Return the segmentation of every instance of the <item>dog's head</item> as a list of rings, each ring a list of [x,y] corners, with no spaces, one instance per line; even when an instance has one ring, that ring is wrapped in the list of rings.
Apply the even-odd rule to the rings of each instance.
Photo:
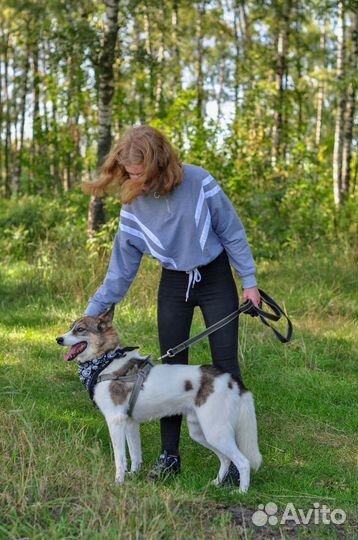
[[[108,309],[98,317],[84,316],[74,322],[71,327],[69,332],[55,339],[60,346],[68,346],[72,348],[64,355],[65,361],[71,361],[75,359],[77,362],[81,363],[93,360],[101,356],[106,352],[115,349],[119,344],[119,337],[112,325],[114,310],[114,305]]]

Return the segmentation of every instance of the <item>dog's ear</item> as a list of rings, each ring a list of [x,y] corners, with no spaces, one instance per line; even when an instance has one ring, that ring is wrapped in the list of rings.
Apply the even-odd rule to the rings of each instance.
[[[106,309],[100,316],[99,314],[99,320],[100,318],[101,322],[111,323],[113,320],[115,308],[115,304],[112,304],[110,308]]]

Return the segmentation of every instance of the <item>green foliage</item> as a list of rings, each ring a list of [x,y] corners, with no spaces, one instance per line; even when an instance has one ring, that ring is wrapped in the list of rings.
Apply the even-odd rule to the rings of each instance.
[[[74,192],[53,200],[49,200],[43,197],[33,195],[10,200],[0,199],[0,227],[2,232],[0,242],[0,248],[3,254],[20,259],[34,256],[43,244],[54,245],[60,250],[70,247],[78,248],[86,241],[85,222],[88,202],[88,198],[79,193]]]
[[[353,141],[351,184],[339,214],[334,207],[332,193],[332,161],[337,91],[354,83],[352,31],[354,27],[353,11],[347,11],[347,72],[339,87],[335,78],[337,10],[329,3],[308,2],[303,5],[292,4],[289,16],[284,18],[283,3],[247,2],[244,8],[236,2],[191,2],[181,2],[120,3],[119,21],[126,20],[129,24],[121,25],[114,63],[112,131],[114,139],[128,126],[145,122],[164,130],[179,150],[183,161],[203,166],[215,176],[237,208],[246,228],[257,257],[274,257],[284,247],[296,247],[317,238],[333,239],[347,233],[350,239],[356,234],[357,196],[355,188],[356,146]],[[3,202],[5,216],[1,220],[3,253],[17,252],[19,256],[30,254],[38,242],[57,241],[82,235],[86,218],[85,199],[65,193],[95,175],[98,134],[98,63],[103,37],[105,4],[96,0],[81,1],[70,6],[54,0],[49,2],[3,0],[0,39],[2,62],[8,61],[8,88],[2,91],[2,126],[4,134],[1,156],[0,194],[11,195],[14,172],[20,164],[19,195],[26,196],[10,220]],[[281,103],[277,83],[277,36],[285,21],[289,27],[288,49],[283,61],[286,69]],[[109,223],[91,244],[92,254],[101,243],[109,244],[115,230],[117,213],[108,208]],[[273,167],[273,132],[278,112],[283,120],[277,162]],[[324,84],[324,101],[320,141],[316,141],[319,95]],[[64,193],[61,204],[53,202],[49,205],[27,195],[50,197]],[[23,114],[26,126],[24,143],[20,151],[19,132]],[[76,218],[71,213],[80,216],[81,233],[74,233]],[[31,110],[26,106],[31,94],[38,100]],[[199,111],[199,90],[204,100]],[[326,43],[322,47],[323,29]],[[39,57],[38,70],[34,72]]]
[[[332,157],[334,144],[334,122],[338,87],[335,78],[337,12],[330,3],[323,7],[315,2],[293,5],[289,17],[285,19],[281,3],[247,2],[244,8],[236,2],[201,2],[180,1],[120,4],[119,20],[129,21],[121,27],[114,65],[112,130],[114,138],[130,125],[146,122],[163,130],[178,149],[184,162],[202,165],[217,179],[236,207],[245,226],[256,257],[273,258],[284,248],[297,248],[319,238],[334,241],[345,234],[352,244],[357,233],[357,191],[355,187],[356,145],[352,144],[352,177],[349,192],[339,213],[333,205]],[[2,93],[2,129],[19,134],[22,106],[36,90],[38,110],[36,119],[24,108],[26,124],[24,145],[19,152],[19,138],[1,146],[0,194],[11,194],[15,164],[21,164],[18,201],[0,202],[2,236],[0,243],[3,255],[30,256],[44,244],[85,246],[86,197],[71,192],[96,172],[98,130],[98,62],[103,36],[105,3],[95,0],[81,1],[70,6],[54,0],[47,4],[43,2],[4,0],[0,38],[0,54],[8,59],[9,88]],[[110,246],[117,227],[118,202],[106,198],[108,224],[89,244],[92,257]],[[285,20],[289,25],[289,35],[282,103],[276,83],[277,35]],[[272,159],[272,134],[278,112],[282,117],[280,148],[275,166]],[[317,99],[322,83],[325,91],[320,141],[316,143]],[[347,13],[347,51],[353,54],[351,31],[354,27],[353,13]],[[340,83],[346,90],[353,81],[350,56],[345,79]],[[201,73],[204,110],[199,110],[198,87]],[[37,72],[33,72],[36,57],[41,59]],[[324,25],[325,49],[321,44]]]
[[[217,150],[215,134],[206,128],[204,135],[194,148],[184,153],[185,161],[203,166],[217,179],[235,206],[244,224],[256,259],[271,259],[278,256],[282,249],[300,250],[302,246],[321,240],[334,243],[340,238],[354,245],[357,234],[358,211],[357,194],[353,194],[348,198],[344,207],[337,216],[332,197],[330,176],[324,177],[318,166],[300,168],[295,164],[278,174],[259,178],[252,176],[253,164],[242,160],[236,168],[229,156],[221,153]],[[94,238],[87,239],[86,226],[89,198],[78,191],[72,191],[52,200],[39,196],[25,196],[15,200],[0,199],[0,248],[3,255],[13,259],[27,259],[48,249],[62,253],[69,248],[86,249],[92,258],[110,251],[117,231],[120,203],[116,198],[106,197],[106,223]]]

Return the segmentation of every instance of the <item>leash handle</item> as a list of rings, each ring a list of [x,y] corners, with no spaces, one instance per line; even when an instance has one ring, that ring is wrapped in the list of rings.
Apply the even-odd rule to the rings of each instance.
[[[286,314],[273,298],[271,297],[261,289],[258,289],[260,294],[261,299],[261,303],[265,304],[269,307],[271,311],[267,311],[262,309],[256,306],[249,301],[252,307],[252,311],[256,313],[251,316],[259,316],[261,322],[270,328],[274,333],[281,343],[288,343],[292,338],[293,331],[293,327],[292,323]],[[283,316],[287,322],[287,330],[286,335],[282,334],[267,321],[267,319],[275,322],[279,321]]]

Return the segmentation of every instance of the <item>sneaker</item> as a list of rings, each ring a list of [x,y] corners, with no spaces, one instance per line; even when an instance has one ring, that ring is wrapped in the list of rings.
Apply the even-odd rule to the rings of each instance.
[[[240,484],[240,475],[239,471],[232,461],[226,474],[221,483],[222,486],[239,486]]]
[[[150,472],[148,476],[149,479],[154,481],[166,478],[164,477],[175,475],[179,473],[181,468],[180,463],[180,456],[174,455],[169,455],[165,450],[159,457],[154,466],[154,467]]]

